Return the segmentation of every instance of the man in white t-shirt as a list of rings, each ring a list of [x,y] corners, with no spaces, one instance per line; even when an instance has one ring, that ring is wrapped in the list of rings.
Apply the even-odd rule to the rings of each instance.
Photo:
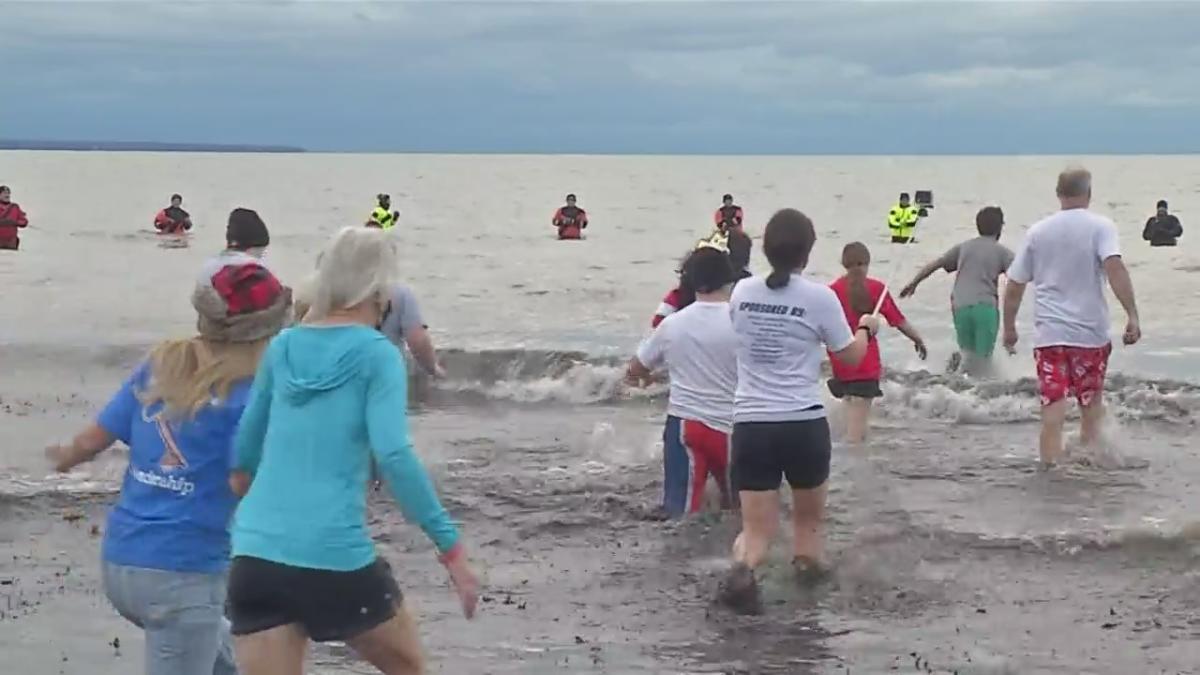
[[[1109,313],[1104,292],[1105,278],[1127,314],[1127,322],[1123,337],[1124,344],[1133,345],[1142,337],[1131,278],[1121,258],[1116,227],[1110,220],[1089,211],[1092,177],[1085,169],[1069,169],[1058,176],[1057,193],[1063,210],[1031,226],[1008,271],[1003,313],[1005,347],[1012,353],[1018,340],[1016,318],[1027,283],[1035,284],[1035,353],[1042,408],[1042,427],[1039,448],[1043,464],[1054,464],[1063,454],[1063,430],[1067,409],[1067,396],[1074,396],[1082,408],[1081,441],[1085,446],[1098,440],[1103,419],[1103,388],[1111,348]]]
[[[666,318],[642,344],[629,365],[628,376],[631,381],[645,381],[653,371],[666,366],[670,383],[668,414],[664,432],[664,474],[663,507],[668,516],[676,517],[701,511],[708,477],[713,475],[720,489],[722,508],[730,508],[734,502],[729,477],[729,435],[731,431],[735,388],[737,384],[736,337],[732,327],[728,302],[730,286],[735,278],[727,253],[715,247],[701,247],[692,253],[683,266],[682,275],[696,292],[696,301]]]

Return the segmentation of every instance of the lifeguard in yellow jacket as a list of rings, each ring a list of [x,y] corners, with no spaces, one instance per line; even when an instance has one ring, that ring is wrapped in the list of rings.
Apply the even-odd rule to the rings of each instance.
[[[377,206],[372,212],[366,224],[369,227],[375,227],[388,230],[395,226],[398,220],[399,212],[391,209],[390,195],[380,193],[377,197]]]
[[[915,229],[920,217],[920,210],[912,205],[909,193],[900,193],[899,202],[890,209],[887,218],[887,223],[891,236],[892,243],[906,244],[915,241]]]

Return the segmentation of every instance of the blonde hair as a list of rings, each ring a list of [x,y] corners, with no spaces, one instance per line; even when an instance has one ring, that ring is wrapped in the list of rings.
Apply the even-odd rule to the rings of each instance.
[[[336,234],[319,259],[316,273],[302,291],[302,304],[308,305],[304,321],[318,321],[337,311],[347,309],[373,300],[381,305],[386,301],[391,286],[398,274],[398,251],[395,242],[385,231],[371,228],[347,227]]]
[[[253,377],[262,355],[271,339],[267,337],[253,342],[212,342],[199,337],[162,342],[153,348],[149,356],[150,378],[144,391],[139,392],[138,397],[144,406],[163,403],[167,416],[175,418],[192,417],[215,399],[226,400],[234,384]]]

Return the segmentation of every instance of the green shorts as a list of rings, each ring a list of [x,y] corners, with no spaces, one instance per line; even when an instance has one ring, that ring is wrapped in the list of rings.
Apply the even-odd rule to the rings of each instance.
[[[999,312],[997,307],[988,303],[980,303],[953,310],[953,317],[958,346],[962,351],[988,359],[993,353],[999,329]]]

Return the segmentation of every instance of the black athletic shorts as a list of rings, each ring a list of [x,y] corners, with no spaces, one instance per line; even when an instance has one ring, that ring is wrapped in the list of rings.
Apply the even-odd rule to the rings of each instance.
[[[388,563],[381,558],[361,569],[350,571],[334,571],[294,567],[257,558],[238,556],[233,559],[229,575],[227,608],[234,635],[248,635],[291,624],[300,624],[312,640],[320,642],[345,641],[373,629],[394,617],[403,597]]]
[[[826,383],[832,396],[840,400],[847,396],[871,399],[882,397],[883,393],[880,387],[879,380],[842,381],[832,378]]]
[[[784,476],[793,489],[812,489],[823,485],[829,477],[831,458],[831,439],[828,421],[824,417],[813,420],[781,422],[753,422],[735,423],[732,435],[732,477],[737,491],[773,491],[778,489]]]

